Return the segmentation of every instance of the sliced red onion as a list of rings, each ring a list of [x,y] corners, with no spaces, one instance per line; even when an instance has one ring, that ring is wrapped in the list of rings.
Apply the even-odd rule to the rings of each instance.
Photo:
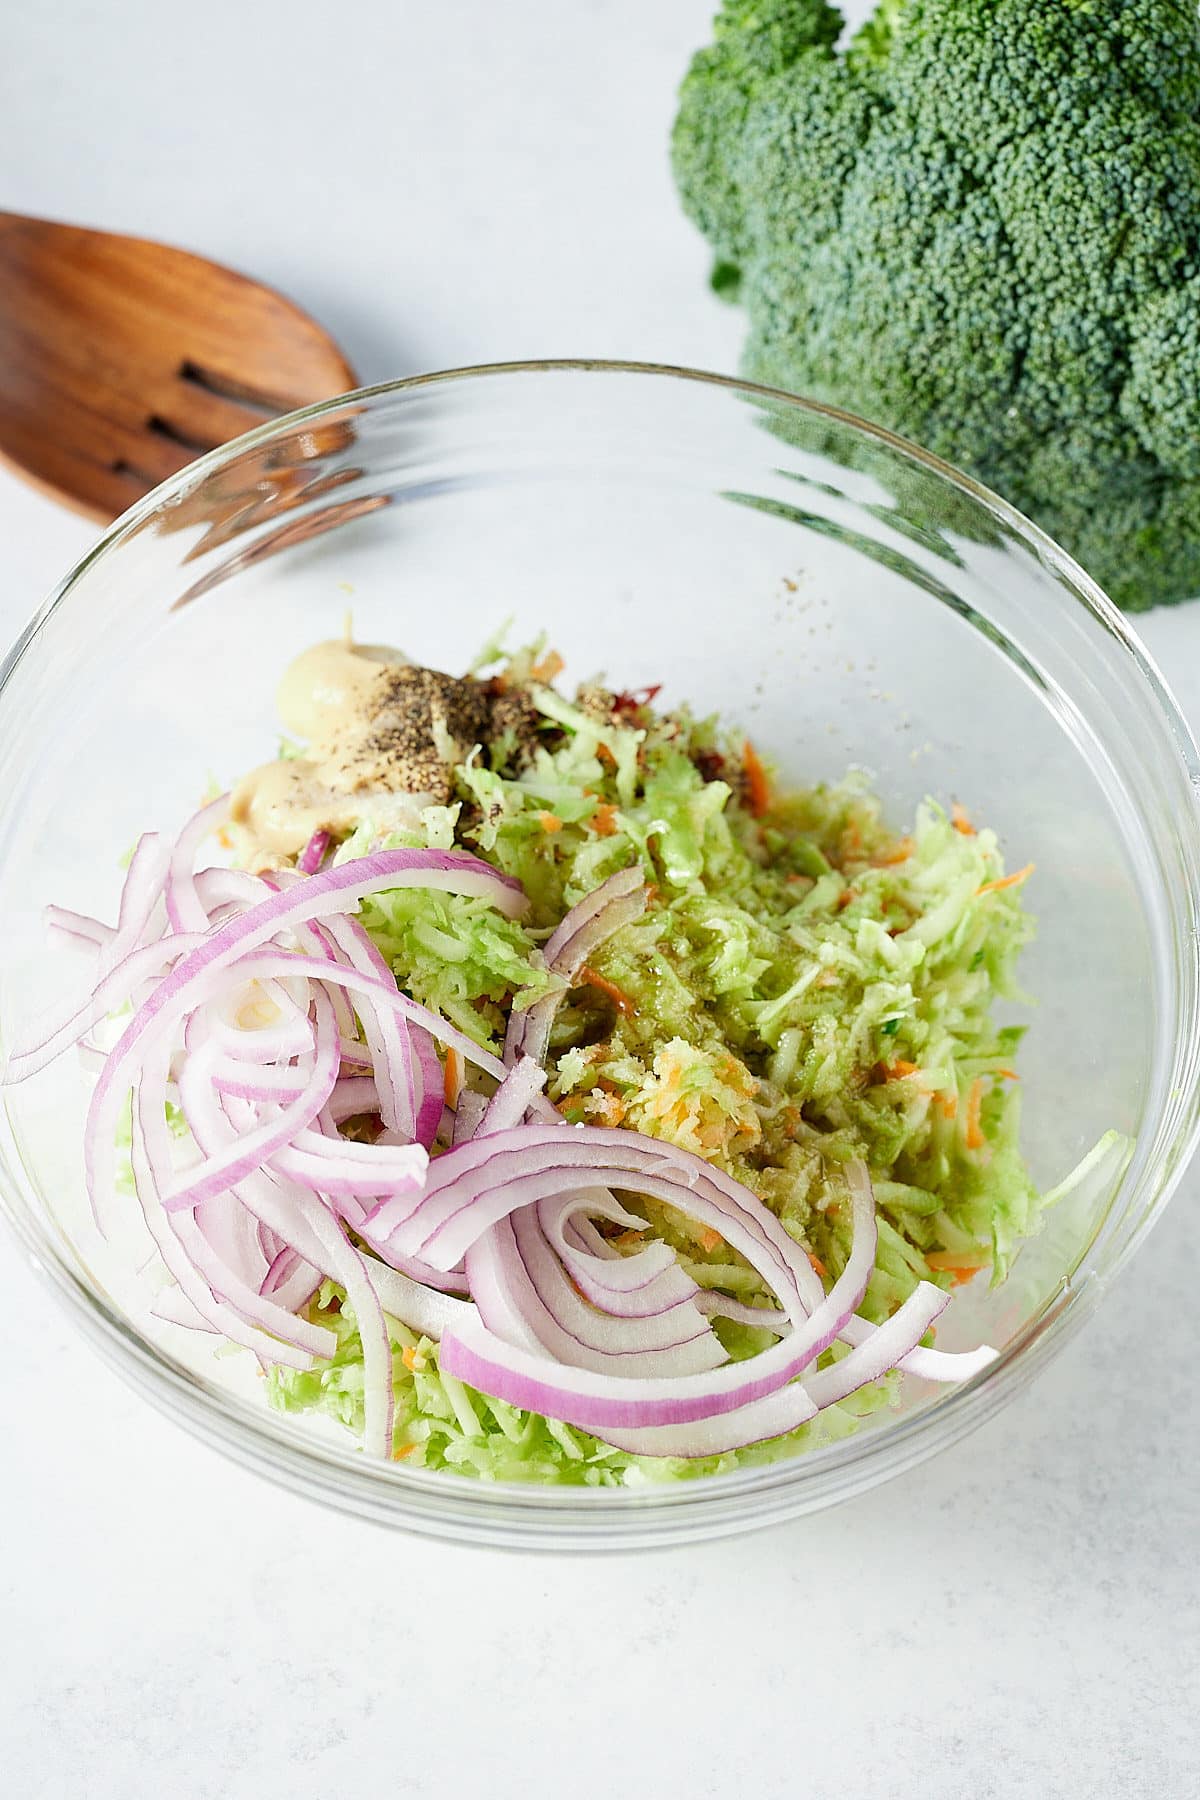
[[[331,1095],[337,1078],[337,1033],[331,1004],[320,990],[314,995],[315,1021],[314,1060],[305,1084],[299,1095],[241,1138],[235,1147],[211,1157],[170,1184],[161,1195],[162,1205],[171,1212],[196,1206],[203,1199],[226,1192],[296,1140],[299,1134],[314,1120]]]
[[[206,930],[210,922],[208,911],[198,895],[193,871],[196,853],[200,844],[224,823],[228,815],[230,795],[224,794],[199,810],[181,832],[171,853],[166,884],[166,908],[171,927],[177,933]]]
[[[949,1304],[949,1295],[931,1283],[921,1281],[915,1290],[887,1322],[872,1328],[870,1336],[853,1348],[839,1361],[807,1377],[805,1384],[819,1408],[832,1404],[861,1387],[877,1380],[913,1355],[920,1339]]]
[[[905,1355],[896,1366],[904,1373],[936,1383],[962,1382],[970,1379],[996,1361],[998,1353],[993,1347],[985,1345],[971,1351],[953,1352],[918,1346]],[[840,1334],[842,1341],[856,1347],[868,1347],[881,1328],[855,1316]]]
[[[274,1254],[264,1249],[261,1224],[230,1193],[221,1193],[200,1203],[194,1210],[194,1223],[223,1267],[241,1283],[262,1297],[264,1281]]]
[[[206,1002],[217,989],[221,968],[203,965],[184,980],[176,967],[133,1018],[110,1053],[92,1094],[84,1140],[85,1174],[93,1206],[98,1208],[98,1195],[110,1193],[114,1184],[115,1136],[122,1092],[129,1087],[139,1062],[155,1044],[172,1036],[182,1015]],[[424,1025],[498,1080],[504,1078],[504,1065],[466,1036],[396,990],[359,971],[267,949],[257,949],[240,961],[240,969],[251,979],[302,976],[340,984],[356,992],[365,991],[406,1018]],[[326,871],[305,881],[309,889],[338,871]]]
[[[697,1284],[681,1267],[672,1249],[662,1240],[652,1239],[633,1255],[625,1255],[609,1246],[595,1227],[588,1213],[603,1217],[627,1230],[645,1229],[645,1222],[626,1212],[606,1191],[586,1189],[558,1195],[538,1203],[537,1212],[542,1232],[587,1300],[606,1313],[630,1319],[659,1314],[675,1306],[689,1304],[698,1294]]]
[[[333,1122],[340,1123],[349,1118],[365,1115],[379,1115],[379,1100],[377,1084],[372,1078],[363,1076],[340,1076],[330,1098],[328,1110]]]
[[[308,1225],[309,1193],[273,1170],[263,1168],[241,1180],[232,1191],[255,1218],[270,1228],[280,1242],[289,1246],[315,1268],[322,1269],[323,1241],[313,1235]],[[180,1103],[190,1131],[202,1154],[211,1157],[239,1142],[239,1133],[257,1117],[252,1107],[245,1118],[231,1119],[217,1098],[198,1054],[186,1062],[180,1076]]]
[[[411,1032],[414,1058],[419,1074],[420,1101],[417,1110],[415,1133],[416,1141],[430,1149],[437,1137],[445,1109],[444,1096],[445,1086],[444,1071],[433,1040],[428,1032],[413,1025]]]
[[[622,1129],[532,1125],[459,1145],[434,1161],[424,1193],[393,1228],[397,1248],[443,1267],[454,1264],[486,1226],[521,1205],[547,1199],[585,1183],[630,1189],[665,1198],[717,1229],[756,1266],[765,1261],[768,1281],[786,1286],[800,1314],[800,1269],[815,1280],[805,1255],[755,1194],[702,1159],[667,1142]],[[389,1218],[405,1209],[397,1203],[389,1203]]]
[[[624,925],[640,918],[646,907],[646,889],[640,869],[632,868],[616,872],[566,914],[542,950],[546,966],[568,985],[597,948]],[[522,1012],[511,1012],[504,1047],[504,1062],[512,1064],[523,1054],[540,1064],[545,1061],[553,1020],[566,990],[565,985]]]
[[[515,1282],[513,1265],[516,1261],[509,1220],[501,1220],[486,1231],[468,1253],[465,1262],[469,1292],[478,1316],[500,1340],[524,1351],[536,1359],[550,1359],[550,1354],[529,1315],[537,1300],[528,1293],[518,1269]]]
[[[88,1033],[109,1014],[127,1003],[145,982],[202,947],[205,940],[200,934],[189,934],[139,946],[123,958],[97,986],[91,998],[64,1020],[38,1027],[45,1035],[30,1049],[10,1056],[0,1081],[0,1085],[13,1085],[30,1077]]]
[[[359,1016],[380,1091],[380,1110],[385,1126],[409,1138],[416,1136],[418,1079],[411,1033],[407,1019],[373,1005],[369,995],[358,997]],[[353,920],[330,920],[325,929],[333,949],[353,967],[375,977],[385,987],[395,987],[391,971],[369,938]],[[437,1084],[441,1087],[440,1066]]]
[[[310,1018],[311,996],[308,984],[265,979],[243,981],[238,987],[222,995],[219,1003],[202,1009],[207,1034],[224,1053],[222,1062],[213,1067],[242,1067],[249,1077],[253,1068],[282,1063],[311,1053],[314,1035]],[[188,1023],[189,1034],[201,1012],[194,1010]]]
[[[698,1292],[696,1305],[708,1318],[717,1317],[736,1323],[770,1331],[778,1337],[785,1336],[791,1327],[787,1314],[775,1308],[739,1302],[716,1290]]]
[[[523,1121],[533,1101],[545,1085],[546,1071],[527,1056],[521,1056],[507,1073],[485,1108],[472,1134],[482,1137],[515,1127]]]
[[[44,910],[44,922],[51,937],[77,948],[95,953],[111,942],[116,934],[114,928],[88,916],[54,905],[47,905]]]
[[[333,1334],[305,1324],[279,1308],[268,1309],[257,1294],[237,1295],[234,1281],[228,1285],[236,1291],[228,1298],[217,1298],[212,1282],[224,1289],[224,1273],[188,1214],[173,1222],[161,1206],[158,1168],[169,1172],[170,1146],[161,1096],[165,1078],[165,1065],[161,1056],[152,1059],[133,1085],[131,1153],[135,1187],[147,1226],[170,1274],[197,1312],[218,1332],[269,1359],[304,1370],[312,1367],[314,1357],[330,1357],[337,1346]],[[246,1316],[261,1308],[279,1328],[278,1339],[266,1336],[258,1321]],[[193,1227],[189,1242],[183,1239],[178,1228]]]
[[[363,1446],[365,1454],[386,1459],[392,1454],[394,1397],[391,1340],[378,1293],[370,1275],[367,1261],[346,1239],[340,1226],[315,1198],[307,1203],[308,1225],[324,1247],[323,1265],[327,1273],[343,1286],[357,1326],[363,1352],[364,1384],[364,1421]]]
[[[275,890],[265,877],[239,869],[212,866],[201,870],[194,877],[195,890],[211,927],[215,913],[231,905],[244,909],[259,903]]]
[[[161,1013],[173,1019],[188,1009],[189,994],[200,976],[218,972],[294,926],[332,917],[373,892],[397,885],[423,886],[486,898],[508,917],[517,917],[529,904],[519,884],[464,852],[398,849],[378,852],[323,871],[269,897],[198,941],[188,933],[147,948],[145,953],[174,962],[170,977],[157,986],[126,1029],[129,1049]],[[10,1056],[3,1080],[11,1084],[33,1075],[129,996],[128,970],[141,953],[135,952],[86,1002],[54,1030]],[[434,1016],[411,1002],[404,1012]],[[136,979],[140,980],[163,965],[150,963]],[[474,1046],[474,1061],[481,1054]]]
[[[608,915],[617,901],[635,900],[641,903],[635,917],[645,908],[646,892],[641,869],[635,866],[616,872],[567,912],[544,946],[543,954],[548,966],[559,968],[583,961],[617,928],[608,924]],[[580,949],[580,937],[588,933],[586,948]],[[600,935],[591,935],[597,926],[602,928]]]
[[[454,1118],[452,1140],[455,1145],[465,1142],[476,1135],[486,1111],[487,1103],[483,1096],[469,1090],[464,1090],[460,1095]]]
[[[540,1229],[536,1207],[517,1210],[506,1223],[530,1286],[547,1318],[554,1322],[556,1342],[551,1342],[538,1324],[538,1335],[552,1352],[578,1366],[603,1368],[652,1378],[689,1374],[715,1368],[729,1358],[703,1315],[691,1300],[671,1305],[660,1312],[633,1319],[600,1312],[580,1297]],[[470,1252],[466,1265],[470,1276]]]
[[[323,861],[332,842],[330,832],[323,830],[317,830],[312,835],[298,858],[297,867],[302,874],[309,875],[316,873]]]
[[[261,1285],[260,1293],[278,1295],[279,1291],[299,1268],[303,1267],[303,1261],[295,1250],[285,1244],[278,1248],[271,1260]]]
[[[271,1155],[271,1166],[316,1193],[330,1196],[372,1199],[404,1193],[420,1194],[429,1156],[422,1146],[414,1144],[401,1147],[360,1144],[344,1138],[322,1139],[317,1133],[299,1132],[292,1143]]]
[[[749,1361],[662,1383],[547,1365],[489,1332],[481,1320],[459,1324],[442,1341],[442,1366],[465,1381],[522,1409],[537,1411],[593,1431],[689,1423],[734,1411],[777,1391],[803,1372],[837,1337],[839,1329],[860,1304],[875,1258],[876,1232],[873,1194],[861,1164],[847,1166],[855,1233],[846,1266],[823,1302],[807,1316],[793,1284],[778,1280],[777,1268],[745,1221],[761,1211],[762,1238],[786,1237],[777,1221],[750,1191],[723,1177],[736,1197],[732,1203],[714,1182],[721,1205],[704,1191],[715,1172],[683,1151],[664,1162],[664,1174],[646,1173],[639,1144],[604,1149],[596,1174],[606,1186],[629,1184],[630,1163],[643,1162],[636,1179],[640,1190],[673,1203],[706,1223],[717,1222],[728,1242],[775,1285],[793,1323],[792,1333]],[[496,1183],[466,1207],[452,1212],[433,1237],[410,1247],[437,1264],[461,1238],[465,1250],[499,1217],[578,1182],[577,1167],[564,1160],[554,1141],[582,1137],[588,1128],[565,1134],[532,1127],[448,1152],[430,1172],[431,1190],[441,1164],[483,1154],[482,1179]],[[516,1137],[549,1139],[536,1150],[531,1142],[514,1158]],[[636,1134],[602,1130],[588,1134],[603,1139],[634,1138]],[[441,1192],[455,1194],[456,1175]],[[464,1209],[476,1216],[464,1223]]]
[[[217,1328],[205,1318],[187,1298],[179,1287],[172,1283],[163,1288],[149,1308],[151,1315],[167,1323],[178,1325],[189,1329],[217,1335]]]
[[[138,840],[125,875],[119,902],[117,924],[111,930],[79,915],[62,914],[60,909],[47,909],[47,917],[73,921],[76,930],[90,926],[98,933],[99,952],[94,977],[97,982],[113,971],[123,959],[145,942],[164,890],[170,862],[170,850],[158,833],[146,833]]]
[[[647,1378],[678,1376],[712,1368],[727,1359],[721,1347],[700,1315],[683,1316],[680,1310],[632,1322],[612,1318],[586,1305],[575,1292],[560,1265],[551,1256],[539,1263],[537,1250],[544,1246],[531,1209],[525,1209],[489,1228],[466,1255],[466,1267],[471,1294],[482,1320],[496,1335],[533,1352],[571,1366]]]
[[[443,1292],[431,1292],[427,1284],[391,1267],[368,1254],[364,1254],[363,1262],[384,1311],[423,1335],[437,1341],[454,1322],[470,1315],[474,1310],[470,1302]]]

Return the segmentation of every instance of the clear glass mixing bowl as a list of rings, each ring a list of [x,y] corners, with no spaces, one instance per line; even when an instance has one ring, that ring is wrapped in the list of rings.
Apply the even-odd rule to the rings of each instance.
[[[291,416],[200,460],[125,515],[67,578],[9,655],[0,682],[1,1035],[6,1046],[30,1015],[80,982],[79,970],[45,947],[39,912],[48,900],[111,912],[122,853],[143,828],[179,824],[215,776],[224,783],[272,752],[275,678],[298,647],[338,633],[349,607],[361,640],[397,642],[416,659],[457,671],[510,614],[516,640],[545,628],[575,677],[604,670],[621,687],[663,681],[664,697],[740,720],[789,777],[806,782],[864,764],[899,818],[926,794],[960,800],[1000,831],[1012,862],[1039,866],[1030,897],[1041,927],[1024,965],[1032,1026],[1022,1055],[1025,1150],[1039,1183],[1052,1184],[1111,1126],[1137,1140],[1131,1160],[1106,1160],[1026,1247],[1004,1288],[959,1295],[938,1338],[948,1348],[988,1339],[1004,1350],[987,1374],[956,1390],[907,1389],[902,1405],[841,1443],[765,1469],[639,1490],[586,1491],[497,1486],[366,1461],[336,1430],[270,1413],[247,1355],[215,1356],[211,1341],[150,1320],[143,1276],[91,1230],[83,1197],[79,1143],[85,1089],[72,1057],[6,1094],[0,1149],[3,1207],[30,1259],[94,1342],[148,1397],[241,1462],[332,1505],[414,1531],[497,1544],[604,1548],[678,1541],[745,1529],[835,1502],[916,1463],[980,1423],[1022,1387],[1091,1312],[1170,1194],[1196,1142],[1199,867],[1196,750],[1172,700],[1127,624],[1073,562],[1001,500],[896,438],[832,411],[732,381],[664,369],[576,363],[471,370],[387,385]]]

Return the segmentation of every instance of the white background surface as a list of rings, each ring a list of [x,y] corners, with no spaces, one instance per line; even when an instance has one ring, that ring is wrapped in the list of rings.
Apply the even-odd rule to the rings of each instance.
[[[7,1354],[0,1361],[0,1404],[6,1423],[0,1513],[0,1788],[17,1800],[283,1800],[310,1794],[540,1800],[551,1795],[846,1796],[933,1800],[1190,1795],[1197,1787],[1200,1602],[1196,1352],[1200,1181],[1193,1177],[1102,1315],[1028,1396],[971,1441],[862,1502],[740,1542],[640,1558],[547,1560],[432,1547],[334,1517],[257,1483],[165,1424],[96,1363],[0,1239]],[[154,0],[44,0],[2,12],[0,146],[4,206],[170,239],[260,275],[298,297],[337,332],[364,379],[490,359],[578,353],[734,367],[741,327],[705,293],[706,253],[675,205],[664,154],[676,80],[707,27],[710,0],[358,0],[217,0],[187,10]],[[0,474],[0,631],[6,639],[90,539],[89,529]],[[1200,723],[1200,606],[1151,618],[1145,632],[1196,725]]]

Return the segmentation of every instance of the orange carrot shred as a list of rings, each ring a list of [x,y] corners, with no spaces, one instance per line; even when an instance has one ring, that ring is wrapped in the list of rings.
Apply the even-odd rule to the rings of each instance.
[[[561,831],[563,822],[558,816],[548,811],[540,811],[537,815],[540,824],[545,832],[552,834]]]
[[[1026,865],[1021,869],[1003,877],[985,883],[976,890],[977,897],[992,892],[1000,891],[1021,883],[1034,872],[1035,865],[1031,863]]]
[[[452,1110],[456,1110],[465,1080],[465,1060],[461,1052],[453,1048],[447,1048],[444,1072],[444,1101]]]
[[[761,817],[769,809],[771,800],[769,783],[765,768],[752,743],[746,739],[743,748],[743,766],[747,781],[749,809],[755,818]]]
[[[827,1274],[827,1267],[819,1256],[814,1252],[809,1249],[806,1253],[811,1266],[816,1274],[823,1280]]]
[[[563,658],[557,651],[551,650],[530,668],[530,674],[532,678],[544,683],[550,683],[566,666]]]
[[[902,1079],[920,1072],[919,1065],[905,1059],[897,1059],[890,1065],[885,1065],[885,1071],[889,1080]]]
[[[951,806],[951,821],[955,830],[965,836],[977,835],[976,829],[965,809],[957,802]]]
[[[722,1242],[721,1236],[714,1228],[707,1228],[701,1233],[698,1241],[705,1252],[710,1252],[716,1249]]]
[[[985,1142],[980,1120],[981,1107],[984,1090],[984,1082],[982,1077],[977,1077],[973,1082],[968,1094],[964,1142],[968,1149],[975,1150],[982,1148]]]
[[[416,1443],[410,1443],[399,1446],[393,1450],[393,1460],[402,1460],[412,1454],[417,1448]]]
[[[905,837],[899,840],[888,850],[876,856],[872,860],[874,866],[882,868],[897,866],[910,858],[913,850],[913,842],[911,838]]]
[[[626,1016],[636,1016],[637,1009],[630,997],[614,983],[610,981],[585,964],[579,970],[579,981],[584,985],[592,986],[609,997],[619,1011]]]
[[[613,835],[617,829],[617,807],[609,802],[601,802],[597,806],[590,820],[591,827],[598,835],[605,836]]]
[[[404,1346],[402,1353],[402,1362],[409,1371],[417,1371],[425,1368],[425,1360],[413,1346]]]
[[[989,1266],[987,1258],[981,1255],[947,1251],[929,1253],[926,1258],[931,1269],[952,1275],[957,1283],[962,1284],[970,1280],[982,1270]]]

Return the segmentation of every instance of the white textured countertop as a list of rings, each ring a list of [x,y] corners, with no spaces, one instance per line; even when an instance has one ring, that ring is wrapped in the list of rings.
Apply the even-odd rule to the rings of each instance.
[[[15,1800],[288,1800],[303,1794],[494,1800],[659,1795],[977,1800],[1188,1796],[1200,1761],[1200,1387],[1196,1375],[1200,1180],[1194,1174],[1107,1307],[1026,1398],[963,1446],[842,1510],[741,1541],[666,1554],[586,1561],[470,1552],[420,1543],[329,1515],[246,1476],[163,1421],[98,1364],[0,1237],[6,1344],[0,1398],[7,1425],[0,1516],[0,1789]],[[365,1],[336,9],[307,0],[218,0],[189,11],[144,1],[46,0],[5,17],[0,147],[5,206],[163,237],[240,265],[293,293],[339,334],[364,379],[488,359],[585,353],[733,368],[740,321],[705,296],[706,253],[675,205],[663,153],[676,79],[706,30],[710,0]],[[88,541],[88,529],[0,474],[0,633],[7,638]],[[1200,606],[1150,619],[1145,634],[1200,725]]]

